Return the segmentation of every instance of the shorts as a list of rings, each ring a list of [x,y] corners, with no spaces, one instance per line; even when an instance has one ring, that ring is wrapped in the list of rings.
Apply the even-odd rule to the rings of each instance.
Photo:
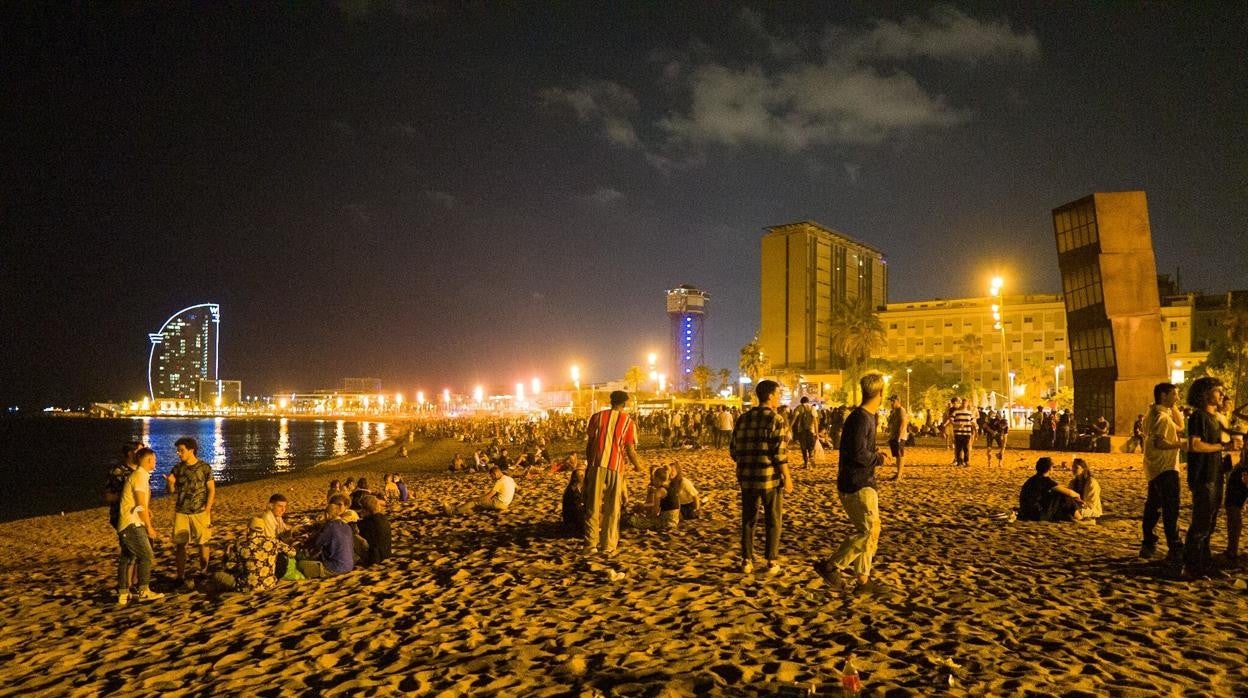
[[[187,514],[175,512],[173,527],[173,542],[178,545],[184,545],[188,544],[199,545],[206,544],[211,539],[212,531],[210,514],[206,512]]]
[[[888,442],[893,458],[899,458],[904,456],[905,446],[905,442],[898,439],[890,439]]]
[[[1243,470],[1237,467],[1232,472],[1225,489],[1225,506],[1229,509],[1242,509],[1248,501],[1248,485],[1243,484],[1242,477]]]

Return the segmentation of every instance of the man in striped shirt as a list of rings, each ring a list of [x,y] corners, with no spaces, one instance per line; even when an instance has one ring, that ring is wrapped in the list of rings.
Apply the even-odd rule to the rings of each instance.
[[[954,407],[950,416],[950,420],[954,437],[954,445],[955,465],[966,467],[970,465],[970,445],[974,439],[976,427],[975,414],[969,407],[969,400],[964,401],[958,398],[954,398]]]
[[[776,411],[779,401],[779,386],[775,381],[763,380],[756,387],[757,405],[739,417],[730,440],[730,455],[737,465],[737,474],[742,494],[742,525],[741,536],[742,558],[741,572],[749,575],[753,570],[753,541],[759,502],[763,505],[765,512],[766,555],[769,575],[779,574],[778,554],[782,520],[782,492],[791,494],[793,487],[785,447],[788,435],[788,421]]]
[[[636,452],[637,432],[635,423],[625,411],[631,399],[626,391],[617,391],[610,393],[610,409],[600,411],[590,417],[587,430],[588,434],[586,453],[587,466],[584,485],[585,517],[585,554],[596,554],[600,549],[608,556],[615,555],[618,547],[620,514],[624,483],[625,459],[640,470],[645,466]]]

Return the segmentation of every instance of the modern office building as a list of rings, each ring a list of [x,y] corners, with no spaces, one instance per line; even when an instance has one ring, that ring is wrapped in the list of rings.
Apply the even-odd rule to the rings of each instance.
[[[241,381],[235,380],[200,380],[198,391],[198,404],[208,407],[232,407],[238,405],[242,400]]]
[[[165,398],[198,399],[200,380],[218,380],[218,360],[220,309],[218,304],[204,303],[185,308],[172,315],[157,332],[149,334],[150,345],[148,373],[149,393],[153,400]]]
[[[683,391],[692,388],[692,371],[696,366],[705,364],[704,320],[709,294],[693,286],[683,285],[666,292],[666,307],[671,329],[671,366],[674,373],[671,382],[675,390]]]
[[[839,371],[843,367],[831,348],[831,321],[840,302],[865,302],[878,309],[887,305],[887,261],[881,251],[810,220],[769,227],[761,239],[761,316],[759,343],[775,371],[798,371],[813,382],[839,382]]]
[[[1117,435],[1127,435],[1136,414],[1145,413],[1152,399],[1152,386],[1170,378],[1165,355],[1156,269],[1145,192],[1137,191],[1094,194],[1053,209],[1053,224],[1067,316],[1076,417],[1105,416]]]
[[[341,379],[341,390],[348,393],[377,394],[381,392],[382,382],[380,378],[366,377],[350,377]]]

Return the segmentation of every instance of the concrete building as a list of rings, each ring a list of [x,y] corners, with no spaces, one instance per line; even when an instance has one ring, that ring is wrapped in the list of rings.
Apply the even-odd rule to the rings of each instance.
[[[148,369],[149,396],[154,400],[174,398],[192,400],[198,399],[199,381],[218,379],[218,364],[220,309],[219,304],[205,303],[185,308],[170,316],[157,332],[148,335],[151,344]]]
[[[1053,209],[1053,224],[1066,306],[1076,417],[1105,416],[1117,435],[1129,434],[1134,415],[1147,412],[1153,385],[1170,377],[1165,355],[1156,269],[1145,192],[1139,191],[1094,194]]]
[[[775,371],[798,371],[811,382],[840,383],[841,362],[832,352],[830,337],[831,321],[838,303],[864,300],[876,309],[887,304],[887,262],[881,251],[814,222],[802,221],[768,228],[761,241],[761,317],[759,340],[762,349]]]
[[[1001,333],[993,329],[992,304],[998,300],[995,296],[957,299],[938,299],[890,303],[880,315],[887,341],[877,357],[892,362],[925,362],[952,380],[970,380],[987,390],[1004,394],[1008,386],[1002,386]],[[1012,370],[1019,371],[1028,365],[1045,367],[1050,385],[1066,385],[1071,364],[1067,346],[1067,325],[1064,300],[1060,294],[1005,295],[1003,306],[1006,343],[1009,348],[1008,363]],[[1184,295],[1166,299],[1175,305],[1163,305],[1160,310],[1167,365],[1174,382],[1182,382],[1186,373],[1207,358],[1208,350],[1198,350],[1194,340],[1193,303],[1188,300],[1210,297]],[[978,337],[979,341],[965,339],[968,334]]]
[[[710,295],[694,286],[682,285],[666,292],[666,308],[670,323],[671,363],[673,374],[671,381],[674,389],[680,391],[692,388],[692,372],[695,367],[705,364],[705,350],[704,329],[706,306]]]

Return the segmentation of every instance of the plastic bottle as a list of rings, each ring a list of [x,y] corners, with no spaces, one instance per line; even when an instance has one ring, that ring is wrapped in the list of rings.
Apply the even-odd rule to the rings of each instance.
[[[861,695],[862,687],[862,683],[857,669],[854,663],[854,656],[850,653],[844,665],[841,678],[842,696],[846,698],[857,697]]]

